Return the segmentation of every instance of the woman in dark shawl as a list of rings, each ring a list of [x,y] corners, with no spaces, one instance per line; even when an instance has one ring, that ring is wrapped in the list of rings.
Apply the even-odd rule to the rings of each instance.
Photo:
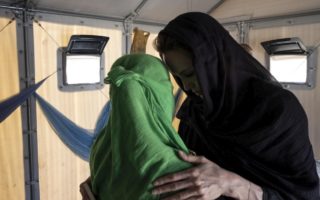
[[[167,175],[154,182],[154,194],[176,191],[181,191],[167,199],[263,199],[269,200],[290,199],[319,199],[319,184],[314,157],[308,134],[308,124],[307,117],[301,105],[297,99],[290,91],[283,89],[280,85],[261,64],[242,48],[217,21],[207,14],[193,12],[180,15],[171,21],[159,34],[155,44],[157,50],[178,84],[187,93],[187,98],[183,103],[177,115],[181,121],[179,129],[179,133],[189,149],[195,151],[199,156],[181,154],[184,160],[196,164],[193,168],[177,173]]]

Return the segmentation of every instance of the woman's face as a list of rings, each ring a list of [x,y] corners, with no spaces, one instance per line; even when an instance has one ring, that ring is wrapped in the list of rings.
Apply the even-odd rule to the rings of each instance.
[[[181,81],[183,85],[183,89],[186,91],[192,92],[194,94],[202,98],[203,98],[202,92],[193,66],[191,53],[183,49],[178,49],[174,50],[171,50],[166,52],[162,54],[162,58],[165,63],[169,69],[170,73],[174,76],[179,78]]]

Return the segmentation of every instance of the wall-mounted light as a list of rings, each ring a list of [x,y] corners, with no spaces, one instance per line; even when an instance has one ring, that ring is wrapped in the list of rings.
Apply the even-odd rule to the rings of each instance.
[[[305,88],[312,89],[315,85],[315,72],[314,72],[316,65],[316,53],[313,51],[308,51],[308,48],[306,48],[300,39],[296,37],[292,38],[287,38],[268,41],[262,42],[261,44],[267,53],[267,66],[271,73],[284,87],[294,89],[301,89]]]
[[[58,48],[58,62],[61,65],[58,65],[58,86],[60,90],[65,91],[79,91],[101,89],[104,85],[103,81],[104,77],[104,56],[103,51],[109,39],[110,38],[102,36],[84,35],[73,35],[70,39],[67,48]]]

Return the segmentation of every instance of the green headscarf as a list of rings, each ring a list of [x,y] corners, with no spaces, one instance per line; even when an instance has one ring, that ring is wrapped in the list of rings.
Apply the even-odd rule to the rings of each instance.
[[[179,171],[190,167],[192,165],[183,161],[177,156],[177,151],[181,150],[188,153],[188,150],[181,139],[172,126],[172,117],[174,110],[174,99],[168,73],[162,63],[158,58],[144,54],[133,54],[121,57],[114,63],[105,81],[106,83],[110,84],[110,95],[112,108],[108,123],[96,140],[91,150],[90,163],[92,186],[93,191],[99,200],[135,200],[139,199],[144,200],[160,199],[160,197],[151,194],[152,182],[157,178],[166,174]]]

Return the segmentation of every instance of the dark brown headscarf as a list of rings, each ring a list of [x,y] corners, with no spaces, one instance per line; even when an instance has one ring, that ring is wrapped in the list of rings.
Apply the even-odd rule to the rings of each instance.
[[[180,15],[169,23],[159,34],[173,38],[193,52],[193,64],[204,97],[203,101],[189,93],[178,114],[181,121],[179,132],[189,148],[217,163],[222,167],[232,171],[250,180],[264,188],[276,190],[283,199],[319,199],[319,189],[314,157],[308,134],[308,126],[307,117],[300,103],[290,91],[283,89],[280,85],[262,65],[242,48],[216,20],[206,14],[193,12]],[[178,77],[174,77],[181,87],[181,82]]]

